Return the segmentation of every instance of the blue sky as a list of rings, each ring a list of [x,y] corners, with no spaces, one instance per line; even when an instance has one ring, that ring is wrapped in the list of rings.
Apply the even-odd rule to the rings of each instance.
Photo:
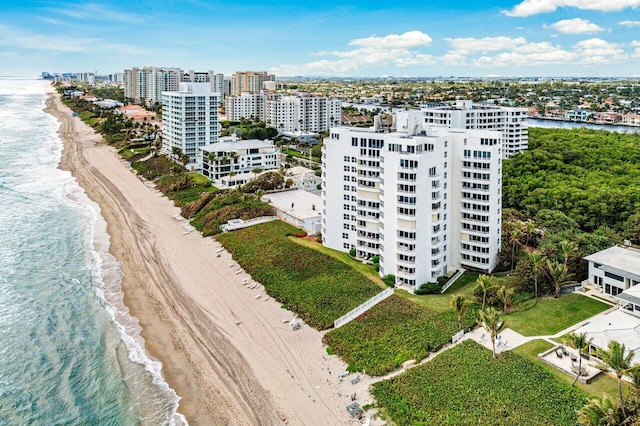
[[[193,0],[181,1],[104,1],[100,2],[16,1],[3,0],[0,18],[0,75],[39,75],[41,71],[60,72],[96,71],[106,74],[137,66],[167,66],[204,71],[209,70],[230,74],[238,70],[268,70],[279,76],[589,76],[619,76],[640,77],[640,0],[484,0],[427,2],[423,0],[385,1],[351,1],[337,5],[319,0],[246,1],[242,2]]]

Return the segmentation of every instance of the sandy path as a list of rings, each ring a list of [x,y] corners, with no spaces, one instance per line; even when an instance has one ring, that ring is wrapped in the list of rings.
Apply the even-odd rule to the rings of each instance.
[[[163,364],[163,375],[172,388],[181,396],[180,410],[192,424],[336,425],[358,423],[349,417],[343,407],[351,401],[348,395],[357,390],[361,404],[370,402],[364,381],[354,387],[348,380],[340,381],[335,376],[346,366],[335,357],[327,356],[321,344],[321,333],[306,326],[295,332],[284,321],[293,315],[267,296],[262,288],[250,290],[241,284],[248,275],[228,266],[234,262],[226,251],[218,252],[219,244],[195,232],[187,233],[183,224],[172,217],[180,212],[168,199],[146,185],[130,170],[113,149],[103,144],[101,138],[77,118],[72,118],[70,110],[60,102],[57,94],[52,94],[47,103],[48,111],[61,121],[60,134],[66,145],[60,167],[71,171],[92,200],[100,206],[111,238],[111,253],[122,263],[125,303],[140,322],[146,350]]]

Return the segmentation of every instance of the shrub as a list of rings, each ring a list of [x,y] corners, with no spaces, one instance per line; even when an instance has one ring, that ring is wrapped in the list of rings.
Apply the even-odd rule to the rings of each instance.
[[[323,329],[331,327],[336,319],[353,309],[380,291],[378,286],[346,264],[332,257],[296,243],[285,236],[294,234],[298,229],[282,221],[275,221],[221,234],[216,237],[251,276],[263,284],[268,294],[276,300],[284,304],[312,327]]]
[[[586,397],[583,392],[557,379],[544,367],[512,352],[504,352],[497,360],[493,360],[491,352],[472,341],[466,341],[441,354],[433,360],[396,377],[372,385],[371,390],[377,401],[378,407],[397,425],[519,425],[577,425],[576,411],[586,403]]]
[[[413,292],[417,295],[434,294],[440,294],[442,290],[442,287],[437,283],[424,283],[416,290]]]
[[[379,264],[380,260],[380,256],[378,255],[374,256],[373,257],[371,260],[374,264]]]
[[[395,285],[396,279],[395,275],[391,274],[388,274],[383,277],[383,282],[390,287],[394,287]]]
[[[355,257],[356,255],[356,250],[355,248],[351,248],[349,251],[349,255],[352,257]]]
[[[458,330],[457,317],[453,310],[437,311],[425,307],[393,294],[354,320],[337,329],[329,331],[323,339],[324,344],[332,347],[335,353],[357,370],[373,375],[382,375],[400,367],[408,360],[414,359],[419,361],[428,356],[429,352],[439,350]],[[466,329],[475,323],[477,316],[477,305],[471,305],[463,317],[463,324]]]

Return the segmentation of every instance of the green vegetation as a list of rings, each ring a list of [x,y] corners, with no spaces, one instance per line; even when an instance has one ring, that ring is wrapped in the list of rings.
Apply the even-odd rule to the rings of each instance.
[[[566,382],[567,384],[571,384],[574,379],[571,375],[560,371],[543,362],[538,358],[538,354],[542,353],[552,348],[554,345],[544,340],[538,339],[526,343],[512,350],[515,353],[528,358],[535,363],[546,369],[559,380]],[[575,383],[577,387],[591,396],[601,396],[605,394],[615,398],[617,396],[618,388],[617,380],[611,375],[603,373],[599,375],[588,384],[584,384],[580,382]]]
[[[259,196],[255,194],[244,193],[239,190],[225,190],[206,193],[201,197],[190,203],[182,206],[182,213],[184,217],[191,218],[191,224],[205,236],[215,235],[221,232],[220,226],[233,219],[241,219],[246,220],[263,216],[271,216],[275,213],[273,208],[268,204],[261,201]]]
[[[503,206],[533,213],[545,209],[562,211],[579,225],[583,231],[593,231],[603,226],[622,232],[630,214],[640,209],[640,146],[637,135],[581,129],[547,129],[529,128],[529,150],[504,163]]]
[[[332,347],[335,353],[348,363],[351,371],[364,371],[372,375],[382,375],[400,367],[405,361],[413,359],[419,361],[440,348],[455,334],[459,331],[456,314],[452,309],[442,312],[425,308],[400,297],[393,295],[373,307],[361,316],[341,327],[328,332],[323,339],[324,343]],[[477,317],[477,309],[471,305],[462,317],[463,326],[468,327],[474,325]]]
[[[284,304],[311,326],[321,329],[330,328],[335,320],[379,292],[380,288],[366,278],[343,263],[336,261],[331,257],[293,242],[287,236],[301,231],[279,220],[219,235],[216,237],[251,276],[263,284],[269,295]]]
[[[387,416],[397,425],[433,425],[437,424],[464,425],[576,425],[576,410],[586,403],[585,395],[580,391],[555,379],[547,370],[519,355],[508,352],[501,354],[497,360],[492,359],[491,352],[471,341],[465,341],[429,362],[392,379],[373,384],[371,389],[383,414]]]
[[[134,161],[145,156],[152,150],[148,147],[143,147],[141,148],[123,148],[118,151],[119,155],[125,160]]]
[[[521,306],[520,311],[505,315],[505,319],[508,323],[510,328],[525,336],[544,335],[554,334],[570,326],[608,309],[610,306],[604,303],[582,295],[571,293],[558,298],[541,298],[536,301],[532,300],[527,302]]]

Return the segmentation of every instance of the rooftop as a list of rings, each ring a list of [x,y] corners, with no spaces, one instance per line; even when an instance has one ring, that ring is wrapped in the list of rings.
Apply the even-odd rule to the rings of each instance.
[[[271,141],[267,140],[262,140],[252,139],[246,140],[234,139],[228,138],[230,139],[222,139],[220,142],[202,147],[202,149],[209,152],[222,151],[231,151],[261,148],[275,148],[275,145]]]
[[[322,201],[321,196],[302,190],[295,190],[276,193],[270,193],[264,196],[262,200],[269,203],[279,210],[285,212],[298,219],[303,219],[321,216],[321,211]]]
[[[636,363],[640,362],[640,318],[630,315],[619,309],[610,312],[597,315],[591,318],[588,323],[576,330],[575,333],[587,332],[587,338],[592,338],[595,346],[602,348],[607,348],[609,341],[615,341],[625,344],[626,348],[635,351],[633,362]]]
[[[585,257],[585,260],[590,261],[611,267],[619,270],[628,272],[632,274],[640,276],[640,252],[636,249],[619,246],[614,246],[609,248]]]

